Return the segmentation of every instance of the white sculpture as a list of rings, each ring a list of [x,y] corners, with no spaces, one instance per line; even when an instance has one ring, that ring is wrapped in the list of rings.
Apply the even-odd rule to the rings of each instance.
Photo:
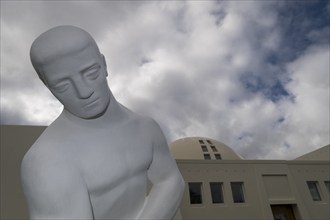
[[[108,74],[105,60],[92,37],[82,29],[71,26],[60,26],[51,29],[39,36],[32,44],[30,54],[32,63],[40,78],[53,94],[64,106],[63,112],[43,133],[26,154],[22,162],[21,172],[23,188],[27,201],[31,219],[172,219],[180,203],[184,187],[184,182],[175,161],[170,154],[165,138],[158,124],[152,119],[138,115],[134,113],[116,101],[109,88],[106,79]],[[153,185],[148,196],[146,187],[148,177]]]

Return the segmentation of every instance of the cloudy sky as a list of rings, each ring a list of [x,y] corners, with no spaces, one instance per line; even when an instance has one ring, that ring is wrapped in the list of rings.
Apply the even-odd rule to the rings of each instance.
[[[231,147],[246,159],[292,159],[329,143],[329,22],[330,6],[329,1],[309,1],[113,1],[1,1],[1,124],[38,125],[49,125],[61,112],[62,106],[41,83],[33,69],[29,59],[29,49],[32,42],[38,35],[50,28],[59,25],[75,25],[88,31],[96,40],[107,61],[109,74],[108,81],[111,89],[118,101],[138,113],[151,116],[160,124],[169,142],[188,136],[204,136],[216,139]]]

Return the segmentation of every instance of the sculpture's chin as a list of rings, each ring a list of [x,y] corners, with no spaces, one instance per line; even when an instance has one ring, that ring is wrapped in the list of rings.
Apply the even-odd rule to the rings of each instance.
[[[86,108],[74,109],[66,108],[67,111],[71,114],[79,118],[88,120],[95,119],[102,117],[107,111],[108,107],[109,107],[110,99],[108,101],[96,103],[96,106],[93,106],[93,108]]]
[[[99,113],[92,116],[82,117],[82,118],[87,120],[96,119],[103,116],[105,113],[107,109],[106,107],[102,112],[99,112]]]

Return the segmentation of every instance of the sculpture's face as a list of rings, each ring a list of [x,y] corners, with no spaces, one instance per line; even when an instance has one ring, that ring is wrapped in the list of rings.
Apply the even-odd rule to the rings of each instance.
[[[106,110],[110,101],[110,91],[106,80],[107,74],[106,66],[103,55],[100,54],[97,48],[93,45],[90,45],[85,48],[76,52],[60,55],[45,64],[42,65],[42,70],[45,82],[47,86],[57,99],[63,104],[65,109],[80,118],[89,119],[96,118],[102,115]]]

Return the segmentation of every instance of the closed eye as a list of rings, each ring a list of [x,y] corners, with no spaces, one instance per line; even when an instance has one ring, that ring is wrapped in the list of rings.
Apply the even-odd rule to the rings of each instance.
[[[59,83],[54,86],[52,86],[53,90],[57,91],[55,92],[60,92],[60,93],[64,92],[69,88],[69,84],[67,83]]]
[[[86,70],[85,72],[84,70],[84,76],[91,80],[93,80],[97,78],[100,74],[99,69],[100,69],[100,65],[96,64],[98,65],[94,65]]]

